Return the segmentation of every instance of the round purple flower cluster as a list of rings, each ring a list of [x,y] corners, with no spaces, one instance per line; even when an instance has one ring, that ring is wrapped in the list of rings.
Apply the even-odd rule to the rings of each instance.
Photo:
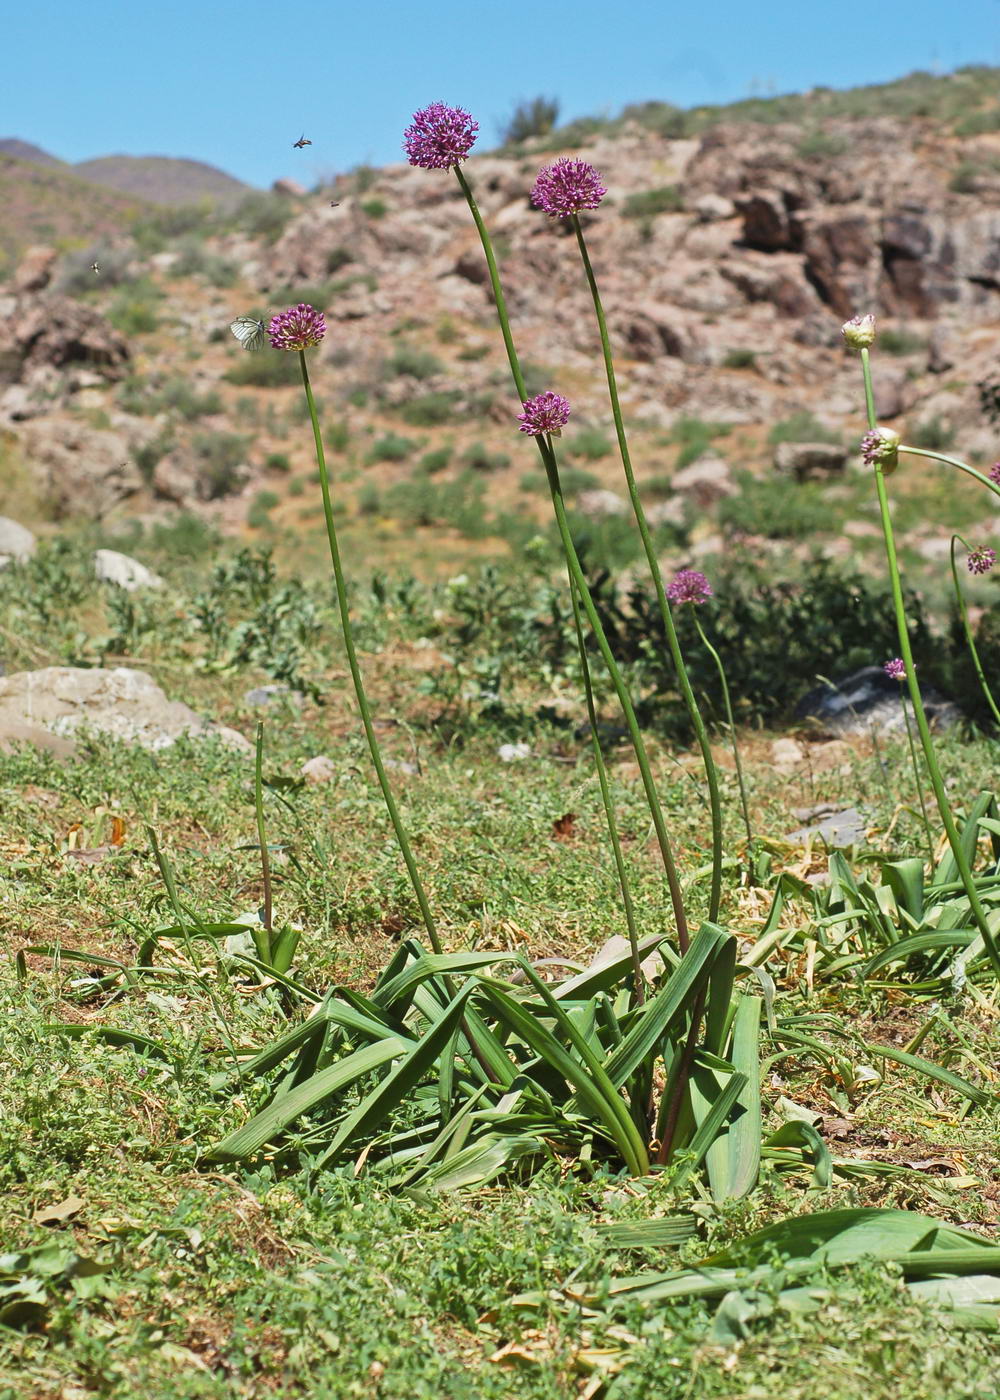
[[[581,210],[597,208],[607,191],[598,171],[586,161],[565,157],[539,171],[531,195],[532,203],[552,217],[565,218]]]
[[[290,351],[303,351],[318,344],[325,335],[326,329],[324,316],[310,305],[301,303],[272,317],[268,327],[271,346],[276,349]]]
[[[465,109],[448,106],[440,101],[414,113],[411,124],[404,133],[404,146],[409,164],[426,169],[446,169],[455,166],[467,157],[476,139],[479,125]]]
[[[979,546],[969,551],[967,558],[967,566],[970,573],[977,574],[984,574],[989,572],[993,567],[996,561],[996,552],[992,548]]]
[[[701,604],[713,595],[713,591],[704,573],[696,570],[684,569],[678,572],[667,588],[666,595],[670,602],[676,604]]]
[[[552,391],[548,391],[522,403],[523,412],[518,417],[520,431],[532,436],[540,436],[548,434],[558,436],[568,420],[571,411],[568,400]]]
[[[906,671],[905,664],[902,658],[895,658],[884,662],[883,669],[886,675],[892,679],[899,680],[904,680],[906,676]]]
[[[1000,484],[1000,460],[992,466],[988,475],[990,480],[995,484]]]

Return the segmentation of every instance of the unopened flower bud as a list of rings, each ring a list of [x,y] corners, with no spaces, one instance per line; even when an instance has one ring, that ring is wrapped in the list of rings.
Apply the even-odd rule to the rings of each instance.
[[[874,343],[876,336],[876,323],[875,316],[869,313],[862,316],[855,316],[844,323],[841,330],[847,344],[851,349],[859,350],[869,347]]]
[[[898,463],[898,450],[901,440],[899,434],[890,428],[879,426],[865,434],[861,441],[862,458],[866,465],[879,465],[885,475],[895,470]]]

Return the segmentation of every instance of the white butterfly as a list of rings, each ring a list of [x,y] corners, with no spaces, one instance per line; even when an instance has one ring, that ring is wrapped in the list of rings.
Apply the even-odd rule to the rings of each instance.
[[[247,316],[240,316],[230,323],[230,330],[239,342],[244,350],[255,351],[262,349],[265,343],[266,335],[264,321]]]

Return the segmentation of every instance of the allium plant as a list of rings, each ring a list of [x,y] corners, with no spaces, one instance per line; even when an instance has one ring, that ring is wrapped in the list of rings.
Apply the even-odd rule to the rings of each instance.
[[[548,391],[523,402],[522,413],[517,417],[521,433],[536,437],[547,435],[559,436],[568,421],[571,410],[568,400],[552,391]]]
[[[607,192],[599,173],[586,161],[564,157],[539,172],[531,194],[532,203],[553,218],[567,218],[583,210],[596,209]]]
[[[976,644],[958,571],[956,555],[956,546],[961,543],[967,550],[966,563],[968,571],[974,575],[985,574],[991,570],[997,558],[994,549],[982,547],[972,549],[960,535],[952,535],[950,550],[950,563],[953,587],[959,619],[980,687],[996,722],[1000,727],[1000,711],[987,681]]]
[[[633,704],[594,603],[570,531],[555,452],[552,425],[561,426],[554,418],[542,427],[542,420],[532,421],[534,415],[514,341],[492,240],[459,159],[440,162],[453,170],[471,213],[483,250],[511,374],[522,406],[521,428],[534,437],[545,472],[567,568],[574,605],[583,609],[625,717],[664,868],[681,953],[689,946],[688,921],[676,864],[660,801]],[[417,113],[406,135],[410,164],[436,168],[436,162],[424,161],[423,134],[444,117],[429,108]],[[587,655],[581,646],[581,666],[585,686],[590,685]],[[630,933],[637,988],[641,980],[636,944]],[[613,814],[607,803],[609,830],[613,825]],[[600,764],[599,746],[594,735],[595,756]],[[414,132],[420,139],[411,140]]]
[[[664,587],[656,549],[649,530],[632,465],[603,305],[578,212],[597,207],[606,189],[598,172],[585,161],[564,159],[539,172],[532,196],[535,204],[553,217],[570,218],[594,308],[601,343],[607,383],[621,461],[630,501],[655,591],[668,646],[685,707],[701,753],[706,776],[712,831],[712,853],[709,919],[717,919],[721,902],[723,851],[721,792],[708,734],[692,688]]]
[[[409,164],[426,169],[446,169],[457,165],[468,157],[479,130],[479,123],[464,109],[436,102],[414,114],[411,124],[404,133],[404,147]]]
[[[748,846],[748,868],[752,871],[751,853],[754,841],[752,826],[728,682],[721,656],[706,635],[697,609],[713,596],[713,590],[705,574],[697,570],[681,569],[666,588],[666,596],[673,606],[688,605],[701,641],[713,660],[719,677],[736,770]]]
[[[326,329],[323,315],[308,304],[302,303],[272,317],[268,330],[272,346],[277,350],[298,353],[304,389],[312,427],[327,531],[346,652],[359,709],[374,768],[431,945],[438,954],[442,949],[435,922],[387,776],[374,726],[356,650],[332,502],[329,477],[319,420],[307,365],[306,350],[314,347],[322,340]]]
[[[857,350],[860,356],[868,426],[862,446],[865,462],[872,467],[886,551],[892,597],[901,654],[897,660],[902,663],[927,771],[932,784],[939,813],[974,922],[996,975],[1000,980],[1000,950],[978,891],[968,855],[961,839],[942,776],[914,668],[886,479],[896,466],[899,454],[906,453],[936,460],[963,471],[978,480],[995,494],[1000,495],[1000,479],[985,476],[959,459],[928,449],[913,448],[902,443],[897,433],[878,426],[872,381],[869,345],[860,345]],[[952,554],[954,574],[954,544]]]

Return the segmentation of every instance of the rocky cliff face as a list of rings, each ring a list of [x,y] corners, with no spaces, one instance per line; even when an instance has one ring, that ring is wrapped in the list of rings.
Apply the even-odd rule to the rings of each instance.
[[[635,125],[564,153],[584,155],[603,173],[609,196],[586,221],[586,233],[606,306],[628,410],[641,432],[669,429],[678,417],[709,419],[751,431],[807,409],[828,429],[856,435],[860,421],[857,364],[842,351],[838,326],[851,314],[874,310],[891,335],[876,367],[880,418],[934,420],[958,449],[1000,457],[990,413],[1000,335],[1000,133],[957,139],[925,121],[835,119],[809,137],[799,125],[720,124],[699,138],[667,139]],[[507,386],[481,249],[454,177],[397,165],[338,183],[334,208],[326,195],[301,200],[276,243],[229,232],[206,240],[206,249],[235,268],[235,286],[221,289],[176,276],[177,251],[144,259],[126,239],[120,247],[130,275],[160,282],[173,334],[118,333],[106,321],[107,302],[98,291],[76,300],[58,294],[59,267],[33,250],[0,300],[4,350],[0,360],[0,414],[47,480],[102,478],[97,494],[107,503],[131,498],[148,510],[158,478],[109,464],[109,456],[136,457],[156,434],[171,440],[160,496],[186,504],[203,502],[184,424],[166,410],[123,413],[116,381],[145,370],[157,384],[172,374],[192,374],[201,391],[222,387],[226,399],[213,425],[240,429],[240,412],[221,377],[241,356],[224,331],[229,317],[252,306],[280,308],[301,288],[320,291],[332,330],[316,357],[319,384],[355,427],[378,432],[416,396],[452,396],[450,433],[506,434],[516,407]],[[571,393],[579,419],[604,424],[607,413],[592,312],[573,238],[528,203],[535,172],[562,152],[474,156],[466,167],[497,246],[521,354],[546,370],[546,385]],[[384,368],[399,342],[432,345],[437,364],[413,375]],[[116,443],[84,442],[79,413],[107,417],[98,428]],[[51,466],[54,440],[77,459],[77,472]],[[93,508],[94,491],[75,501],[57,493],[59,512]],[[231,479],[260,484],[252,464]]]

